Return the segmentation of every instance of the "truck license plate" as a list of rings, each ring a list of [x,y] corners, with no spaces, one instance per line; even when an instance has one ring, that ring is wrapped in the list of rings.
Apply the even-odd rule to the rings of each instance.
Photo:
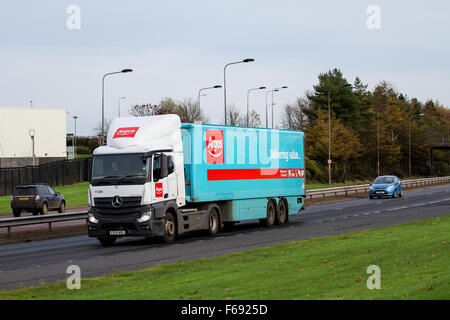
[[[125,235],[126,233],[126,231],[124,230],[120,230],[116,231],[110,231],[109,234],[112,235],[116,236],[119,235]]]

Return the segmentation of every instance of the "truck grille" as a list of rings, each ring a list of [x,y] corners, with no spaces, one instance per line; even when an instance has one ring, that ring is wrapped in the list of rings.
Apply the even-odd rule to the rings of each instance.
[[[122,202],[120,206],[116,207],[113,204],[113,197],[102,197],[100,198],[94,198],[95,207],[98,213],[102,214],[111,215],[116,215],[131,214],[136,213],[141,205],[141,197],[121,197]]]

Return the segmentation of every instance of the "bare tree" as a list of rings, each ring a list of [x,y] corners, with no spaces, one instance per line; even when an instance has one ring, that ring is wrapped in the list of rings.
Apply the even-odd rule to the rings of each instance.
[[[130,108],[129,113],[131,115],[136,117],[149,116],[154,115],[156,110],[158,106],[149,104],[144,104],[142,105],[135,105]]]
[[[249,112],[249,117],[248,126],[251,127],[260,127],[261,125],[261,118],[259,114],[254,110],[251,110],[250,114]],[[242,125],[247,125],[247,116],[245,116],[245,124]]]
[[[180,118],[182,123],[193,123],[197,121],[207,122],[207,119],[202,112],[196,103],[191,99],[186,99],[181,102],[175,101],[167,96],[166,98],[162,99],[158,105],[145,104],[143,105],[136,105],[131,108],[129,112],[132,115],[137,117],[146,116],[169,114],[177,114]]]
[[[228,106],[227,111],[226,118],[227,116],[227,125],[234,126],[238,126],[245,125],[246,123],[246,121],[245,116],[241,116],[239,112],[235,107],[233,103],[232,105]]]
[[[305,123],[304,108],[308,107],[310,101],[306,98],[298,98],[295,105],[287,104],[284,109],[282,120],[282,124],[285,129],[295,130],[299,130],[303,131],[305,127]]]
[[[95,136],[100,137],[101,137],[102,133],[102,123],[101,121],[97,123],[93,130]],[[106,141],[107,134],[110,128],[110,127],[112,120],[113,119],[105,119],[104,128],[104,140]]]

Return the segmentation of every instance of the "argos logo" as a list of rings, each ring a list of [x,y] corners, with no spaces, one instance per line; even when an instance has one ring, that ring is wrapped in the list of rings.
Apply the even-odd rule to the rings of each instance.
[[[155,197],[163,197],[163,183],[155,183]]]
[[[134,138],[139,128],[140,127],[127,127],[123,128],[118,128],[113,137],[113,139],[118,138]]]
[[[224,147],[223,130],[206,130],[206,144],[207,160],[207,164],[224,164]]]

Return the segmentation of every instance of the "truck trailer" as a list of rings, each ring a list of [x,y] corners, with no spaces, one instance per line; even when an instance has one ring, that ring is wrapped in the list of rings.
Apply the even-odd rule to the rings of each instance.
[[[161,237],[167,242],[173,242],[179,235],[196,230],[203,230],[214,236],[220,229],[242,221],[259,219],[260,223],[270,227],[276,224],[282,225],[288,223],[290,216],[300,213],[304,203],[305,193],[305,178],[303,132],[298,131],[203,124],[182,124],[178,115],[158,115],[160,116],[114,118],[107,135],[107,144],[94,150],[91,180],[89,189],[88,236],[97,238],[104,245],[113,245],[117,238],[126,236]]]

